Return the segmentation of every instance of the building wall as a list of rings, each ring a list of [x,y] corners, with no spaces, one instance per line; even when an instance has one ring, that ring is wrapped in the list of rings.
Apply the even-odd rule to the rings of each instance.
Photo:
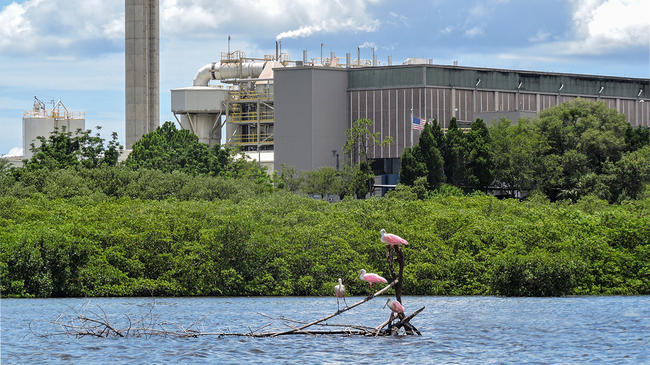
[[[451,118],[456,117],[460,126],[467,126],[480,115],[531,115],[578,97],[588,100],[599,100],[625,114],[628,122],[635,126],[650,126],[650,101],[638,102],[650,99],[650,80],[646,79],[487,69],[430,65],[416,65],[339,69],[305,67],[277,69],[275,75],[275,152],[275,168],[279,169],[282,163],[295,166],[298,170],[315,169],[325,166],[333,166],[332,150],[340,151],[346,139],[345,132],[359,117],[373,120],[372,132],[379,132],[379,138],[392,137],[394,141],[390,146],[370,146],[370,158],[399,158],[405,148],[418,142],[420,131],[414,131],[411,143],[411,109],[414,117],[436,120],[446,129]]]
[[[466,68],[446,66],[408,66],[378,67],[349,70],[348,90],[349,125],[358,118],[368,118],[374,121],[373,131],[379,131],[381,139],[389,135],[395,141],[388,147],[372,146],[370,156],[374,158],[399,158],[405,148],[417,143],[421,132],[413,130],[413,143],[411,143],[411,115],[428,120],[437,119],[443,129],[447,127],[450,119],[456,116],[459,126],[469,126],[477,117],[487,115],[530,115],[579,97],[588,100],[602,100],[609,106],[625,114],[628,122],[635,126],[650,126],[650,102],[639,102],[650,95],[650,80],[598,76],[537,73],[533,72]]]
[[[133,144],[145,134],[156,129],[159,124],[159,7],[158,0],[125,0],[125,122],[126,148],[131,149]]]
[[[336,167],[336,158],[332,151],[336,151],[342,159],[342,147],[345,142],[345,130],[347,126],[346,90],[347,84],[347,74],[344,69],[300,68],[276,69],[274,77],[274,101],[275,111],[274,144],[275,155],[274,168],[279,171],[283,163],[300,171],[316,169],[325,166]]]
[[[311,170],[326,166],[336,168],[336,155],[339,154],[339,168],[344,163],[342,148],[346,141],[345,129],[349,128],[347,121],[347,102],[346,98],[347,78],[347,72],[340,69],[323,69],[315,68],[312,74],[312,101],[313,105],[312,114],[312,165]]]

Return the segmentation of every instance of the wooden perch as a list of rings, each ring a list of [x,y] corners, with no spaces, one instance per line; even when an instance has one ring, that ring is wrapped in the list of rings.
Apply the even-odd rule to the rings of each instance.
[[[382,294],[387,291],[387,290],[400,281],[395,280],[382,289],[358,302],[354,304],[327,316],[322,318],[306,324],[298,328],[282,332],[273,333],[265,334],[259,334],[254,337],[265,337],[272,336],[272,337],[291,334],[297,331],[301,330],[334,317],[342,313],[360,305]]]
[[[425,309],[424,305],[423,307],[422,307],[411,314],[400,320],[400,321],[393,325],[393,327],[397,329],[397,330],[403,326],[405,327],[410,324],[409,321],[414,317]],[[421,336],[421,334],[419,330],[415,329],[415,327],[413,327],[414,331],[419,335]]]

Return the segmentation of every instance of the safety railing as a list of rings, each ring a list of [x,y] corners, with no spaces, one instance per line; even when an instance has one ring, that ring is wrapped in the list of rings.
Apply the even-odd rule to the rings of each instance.
[[[273,101],[273,93],[265,91],[238,91],[234,90],[230,92],[231,100],[234,102],[241,101],[245,102],[254,101]]]
[[[261,142],[258,143],[257,134],[236,134],[231,137],[231,142],[235,144],[246,145],[255,145],[259,144],[264,145],[268,145],[273,144],[273,135],[269,134],[262,134],[259,136]]]

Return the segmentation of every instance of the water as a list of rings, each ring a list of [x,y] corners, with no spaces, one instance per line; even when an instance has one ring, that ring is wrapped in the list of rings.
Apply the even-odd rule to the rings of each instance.
[[[109,338],[56,336],[41,338],[28,329],[30,324],[38,331],[45,329],[43,321],[54,321],[60,314],[87,304],[89,309],[102,308],[111,320],[120,321],[126,313],[133,318],[140,318],[148,313],[154,300],[149,298],[45,299],[1,299],[1,364],[51,363],[181,363],[240,364],[245,362],[274,364],[317,363],[335,364],[378,362],[391,364],[404,363],[446,364],[531,363],[546,364],[597,363],[649,364],[650,310],[650,296],[638,297],[501,298],[493,297],[404,297],[407,313],[425,305],[426,310],[413,320],[424,336],[372,337],[331,335],[325,336],[294,335],[269,338],[216,337],[182,338],[161,337],[139,338]],[[158,319],[187,326],[200,319],[199,327],[208,332],[247,332],[271,322],[257,312],[276,317],[281,315],[300,320],[311,320],[323,317],[337,309],[335,298],[316,297],[272,298],[156,298],[152,314]],[[334,318],[330,323],[358,324],[374,326],[387,319],[388,311],[382,308],[384,301],[379,298]],[[350,304],[361,298],[347,298]]]

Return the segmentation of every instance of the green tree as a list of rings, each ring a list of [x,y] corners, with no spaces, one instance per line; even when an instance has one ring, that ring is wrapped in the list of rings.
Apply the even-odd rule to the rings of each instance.
[[[630,125],[626,131],[625,136],[626,151],[635,151],[646,146],[650,145],[650,127],[645,127],[641,126],[633,127]]]
[[[362,162],[368,162],[368,151],[371,146],[386,146],[392,143],[392,137],[386,137],[382,140],[379,139],[380,132],[371,132],[370,127],[374,124],[372,120],[365,118],[360,118],[353,123],[352,127],[345,131],[347,139],[343,147],[345,153],[350,155],[351,161]]]
[[[341,189],[341,180],[336,170],[330,167],[322,167],[321,169],[313,171],[306,171],[304,174],[303,187],[303,191],[309,194],[317,194],[321,195],[321,198],[325,200],[328,194],[340,195]]]
[[[621,159],[615,163],[616,185],[616,189],[614,193],[616,198],[623,197],[627,197],[635,199],[640,195],[645,185],[650,184],[650,144],[635,151],[624,153]]]
[[[11,163],[7,159],[3,158],[0,157],[0,176],[5,175],[10,171],[11,167]]]
[[[417,159],[413,150],[417,151],[419,149],[417,145],[412,148],[405,148],[401,157],[400,166],[400,183],[409,186],[413,186],[417,178],[427,176],[427,168],[425,164]]]
[[[48,138],[41,136],[37,137],[40,143],[39,147],[32,144],[30,149],[33,153],[32,158],[25,164],[25,168],[29,170],[45,168],[51,170],[61,169],[71,167],[78,168],[82,167],[87,168],[96,168],[106,166],[116,166],[120,152],[123,148],[118,141],[117,133],[113,132],[111,141],[105,146],[104,139],[100,136],[99,131],[102,127],[97,127],[97,133],[92,136],[90,130],[71,132],[61,129],[55,128]]]
[[[514,197],[516,191],[532,190],[537,168],[541,162],[539,158],[539,136],[530,120],[520,119],[516,125],[512,125],[510,120],[502,119],[489,128],[494,174],[495,180],[505,188],[510,196]]]
[[[625,150],[635,143],[635,133],[631,132],[624,115],[613,109],[608,109],[604,101],[594,102],[577,99],[546,110],[542,112],[537,122],[537,127],[544,147],[540,148],[544,167],[537,176],[536,183],[551,199],[570,199],[575,201],[584,195],[596,191],[605,191],[600,187],[610,180],[611,171],[608,164],[617,162]]]
[[[478,190],[486,191],[488,187],[494,180],[492,162],[492,154],[490,148],[490,143],[489,132],[484,122],[480,118],[472,123],[471,128],[467,136],[467,157],[466,161],[467,175],[467,181],[469,186]]]
[[[293,166],[289,166],[282,164],[282,168],[279,176],[278,177],[279,183],[279,187],[291,192],[295,192],[299,191],[301,186],[303,183],[304,176],[298,174]]]
[[[455,117],[451,119],[445,138],[445,141],[443,150],[444,168],[447,183],[460,187],[464,186],[466,173],[465,168],[465,161],[466,139],[462,130],[458,128],[456,119]]]
[[[188,130],[178,129],[173,123],[168,121],[154,131],[146,134],[133,145],[133,150],[125,162],[126,166],[132,169],[152,169],[166,172],[179,171],[194,175],[203,174],[214,176],[243,177],[268,182],[268,178],[265,171],[256,163],[248,160],[243,153],[238,156],[236,152],[230,148],[217,145],[211,148],[206,144],[200,143],[197,136]]]
[[[352,127],[345,131],[347,139],[343,147],[343,151],[350,156],[350,164],[356,166],[356,170],[350,175],[352,178],[343,179],[354,184],[346,190],[353,191],[357,197],[362,199],[373,189],[374,183],[374,175],[371,168],[372,161],[368,157],[370,146],[386,146],[392,143],[392,137],[387,137],[382,140],[379,139],[380,132],[371,132],[370,128],[373,124],[372,120],[365,118],[360,118],[353,123]]]
[[[438,188],[443,181],[443,170],[444,164],[433,130],[441,131],[437,125],[433,129],[430,124],[426,124],[420,136],[417,149],[415,149],[415,158],[426,167],[426,175],[429,189],[434,190]]]

